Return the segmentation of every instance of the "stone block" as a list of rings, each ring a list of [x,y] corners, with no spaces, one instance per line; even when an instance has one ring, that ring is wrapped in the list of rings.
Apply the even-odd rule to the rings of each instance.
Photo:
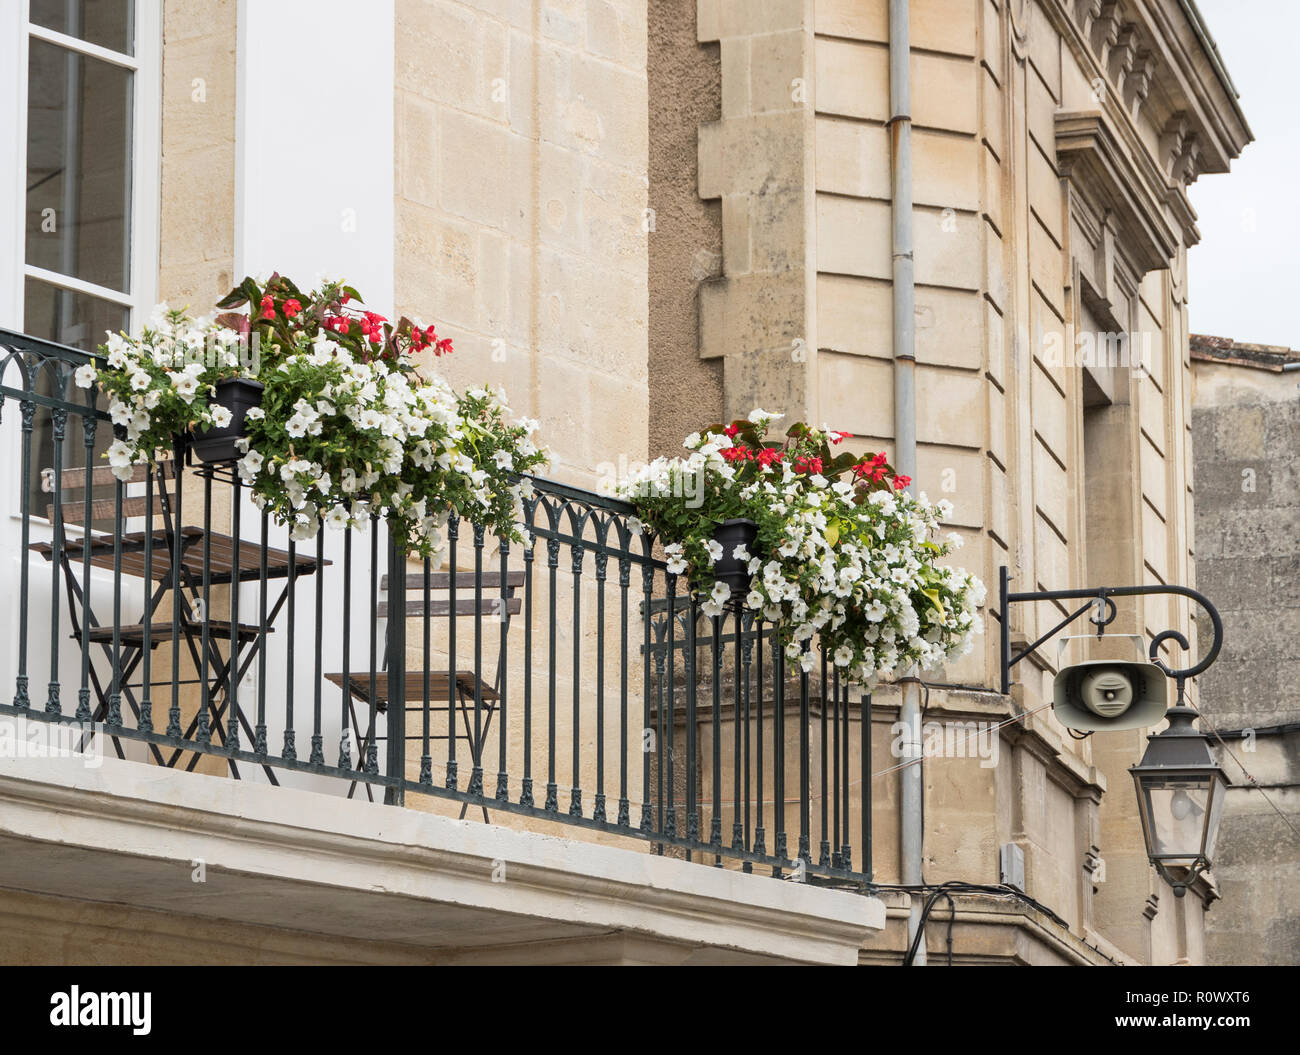
[[[934,54],[913,52],[911,59],[913,126],[974,135],[979,132],[978,66],[969,60]]]
[[[1005,124],[1004,101],[1001,89],[988,70],[982,68],[979,78],[983,88],[981,109],[983,141],[999,160],[1005,158]]]
[[[445,211],[462,219],[505,230],[509,224],[509,211],[517,183],[512,166],[513,135],[498,124],[444,108],[438,115],[438,154],[443,160],[438,179],[440,204]],[[474,178],[467,178],[465,160],[474,158]]]
[[[817,222],[817,257],[819,271],[886,279],[891,277],[890,249],[891,212],[889,203],[818,195],[816,204]]]
[[[645,68],[647,41],[647,23],[644,4],[632,5],[612,3],[608,0],[587,0],[587,16],[586,45],[589,52],[636,72]]]
[[[1031,385],[1032,417],[1034,430],[1052,453],[1062,464],[1069,465],[1073,460],[1068,438],[1068,425],[1069,417],[1067,401],[1040,365],[1036,363],[1031,369]]]
[[[700,124],[698,140],[699,196],[705,200],[734,192],[754,193],[776,186],[802,185],[804,167],[803,144],[805,136],[804,117],[801,112],[792,111]]]
[[[582,221],[585,227],[587,253],[591,259],[616,268],[644,284],[647,239],[650,235],[646,210],[647,189],[644,178],[620,166],[610,166],[597,159],[589,159],[586,164],[582,190],[583,206]]]
[[[1164,458],[1144,436],[1139,440],[1139,457],[1140,477],[1143,496],[1161,517],[1168,517],[1168,484],[1166,464]]]
[[[815,95],[817,112],[884,122],[889,116],[888,50],[882,46],[818,37],[814,44]]]
[[[1069,476],[1043,445],[1041,439],[1036,439],[1033,452],[1033,477],[1035,506],[1039,514],[1047,520],[1059,535],[1068,540],[1075,536],[1071,524],[1071,493]]]
[[[1030,206],[1035,216],[1058,246],[1063,245],[1062,220],[1062,195],[1060,178],[1051,162],[1039,150],[1031,149],[1028,153],[1028,185]]]
[[[723,195],[722,203],[723,258],[725,273],[729,276],[748,274],[752,269],[751,240],[750,196],[746,194]]]
[[[755,113],[775,111],[804,110],[807,90],[797,91],[800,83],[805,83],[805,59],[808,49],[807,38],[801,30],[797,29],[750,38],[749,82],[750,90],[750,109]]]
[[[981,452],[945,446],[919,443],[917,453],[917,485],[934,503],[945,498],[953,504],[954,510],[950,519],[944,523],[950,526],[977,529],[984,527],[986,518],[985,501],[985,474],[987,470],[987,460]]]
[[[893,365],[888,361],[820,352],[816,361],[821,415],[835,427],[866,437],[888,438],[894,436],[893,417]]]
[[[750,93],[750,54],[751,40],[746,37],[724,39],[720,46],[721,68],[721,112],[723,120],[750,115],[751,110]]]
[[[1003,201],[1004,193],[1001,164],[987,144],[981,143],[980,156],[983,172],[983,178],[981,188],[981,206],[990,225],[1000,234],[1004,228],[1003,213]]]
[[[426,206],[437,207],[439,181],[437,141],[438,137],[437,106],[411,92],[400,92],[397,103],[395,136],[398,155],[395,191],[397,195]]]
[[[889,137],[884,127],[819,116],[816,121],[816,186],[819,191],[856,197],[887,199],[891,198]]]
[[[766,351],[792,360],[796,353],[807,355],[807,351],[795,343],[803,338],[806,295],[802,273],[793,271],[776,274],[753,274],[703,283],[700,288],[700,356],[709,358]]]
[[[983,242],[987,229],[976,213],[958,213],[919,208],[914,211],[914,247],[915,275],[917,283],[978,292],[982,283]]]
[[[887,44],[889,39],[888,5],[887,0],[814,0],[814,28],[817,33],[826,35]]]
[[[919,364],[916,373],[916,398],[918,410],[917,441],[983,450],[985,442],[984,383],[978,374]]]
[[[396,89],[409,91],[426,98],[471,112],[479,111],[484,97],[478,13],[462,5],[441,0],[428,0],[422,3],[402,3],[398,12],[395,38],[394,84]],[[430,56],[437,56],[435,72],[431,72]]]
[[[976,140],[943,135],[918,129],[913,138],[913,194],[915,204],[971,212],[978,210],[981,204],[980,181],[980,154],[984,152]]]

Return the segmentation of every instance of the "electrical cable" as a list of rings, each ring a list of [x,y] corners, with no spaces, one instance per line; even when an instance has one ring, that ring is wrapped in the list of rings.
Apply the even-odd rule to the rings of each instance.
[[[1260,793],[1268,804],[1278,815],[1296,837],[1300,840],[1300,831],[1292,820],[1281,809],[1267,793],[1255,777],[1249,772],[1241,761],[1224,740],[1210,718],[1197,708],[1193,708],[1196,712],[1198,718],[1203,721],[1225,752],[1241,770],[1248,782],[1249,786]]]
[[[1069,924],[1052,910],[1018,888],[1005,884],[978,884],[955,880],[935,885],[872,884],[874,890],[893,890],[909,893],[929,893],[922,910],[919,926],[903,962],[904,966],[912,966],[924,934],[927,920],[940,897],[947,898],[950,908],[948,939],[948,963],[952,966],[952,927],[956,912],[955,903],[952,897],[953,893],[978,894],[1005,899],[1019,900],[1046,916],[1063,929],[1069,930]]]

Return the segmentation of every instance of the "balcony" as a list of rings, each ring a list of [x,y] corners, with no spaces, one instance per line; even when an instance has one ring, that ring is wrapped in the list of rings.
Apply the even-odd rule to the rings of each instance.
[[[94,395],[70,383],[86,354],[1,330],[0,435],[13,516],[7,518],[2,725],[11,725],[3,792],[16,819],[5,840],[42,839],[41,795],[21,794],[21,781],[51,781],[44,799],[71,810],[69,795],[189,814],[184,830],[207,826],[215,812],[239,815],[271,842],[296,846],[294,867],[276,873],[278,897],[314,882],[303,838],[360,839],[386,872],[412,867],[397,843],[495,863],[528,860],[538,869],[557,846],[577,888],[601,878],[634,900],[655,886],[707,897],[715,917],[742,903],[753,935],[757,915],[785,912],[835,927],[839,957],[884,917],[871,889],[870,700],[841,683],[823,654],[804,672],[775,645],[771,627],[737,609],[707,618],[620,501],[538,478],[520,514],[524,545],[491,536],[473,523],[450,521],[445,564],[408,560],[389,543],[383,522],[295,541],[252,505],[229,464],[201,463],[185,448],[119,482],[98,457],[114,427]],[[142,905],[140,875],[115,866],[112,850],[82,841],[71,851],[25,858],[36,890],[77,897],[77,871],[94,870],[100,888]],[[372,884],[359,875],[296,912],[304,926],[328,911],[381,919]],[[258,924],[236,883],[215,918]],[[63,747],[38,758],[15,748],[20,735]],[[716,943],[762,958],[768,946],[721,938]],[[471,936],[487,902],[455,924]],[[768,936],[774,959],[795,947]],[[0,888],[16,883],[12,868],[0,874]],[[517,902],[498,910],[530,914]]]

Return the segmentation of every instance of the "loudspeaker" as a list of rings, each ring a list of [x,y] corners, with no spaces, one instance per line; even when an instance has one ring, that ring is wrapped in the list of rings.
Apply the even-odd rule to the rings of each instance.
[[[1168,694],[1166,674],[1155,664],[1103,660],[1086,662],[1065,668],[1054,678],[1053,709],[1059,721],[1068,728],[1088,732],[1115,729],[1129,729],[1155,725],[1165,716]]]

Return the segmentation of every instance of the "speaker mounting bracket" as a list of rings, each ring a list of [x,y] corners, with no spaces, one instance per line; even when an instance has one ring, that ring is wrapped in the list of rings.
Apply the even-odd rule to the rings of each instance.
[[[1204,595],[1190,588],[1174,585],[1103,587],[1068,590],[1011,592],[1010,587],[1011,577],[1006,565],[999,568],[1000,671],[1002,694],[1008,694],[1012,685],[1011,668],[1088,612],[1096,611],[1089,621],[1096,625],[1099,638],[1104,635],[1105,629],[1116,617],[1117,611],[1113,598],[1161,595],[1181,596],[1192,600],[1208,613],[1215,634],[1210,649],[1198,663],[1184,668],[1171,668],[1159,657],[1159,649],[1167,641],[1173,641],[1186,653],[1191,647],[1186,637],[1177,629],[1166,629],[1152,638],[1148,652],[1150,661],[1176,682],[1180,701],[1186,681],[1200,674],[1214,662],[1221,650],[1223,639],[1223,624],[1217,609]],[[1010,647],[1009,613],[1010,605],[1032,603],[1041,601],[1080,601],[1084,603],[1034,641],[1013,655]]]

